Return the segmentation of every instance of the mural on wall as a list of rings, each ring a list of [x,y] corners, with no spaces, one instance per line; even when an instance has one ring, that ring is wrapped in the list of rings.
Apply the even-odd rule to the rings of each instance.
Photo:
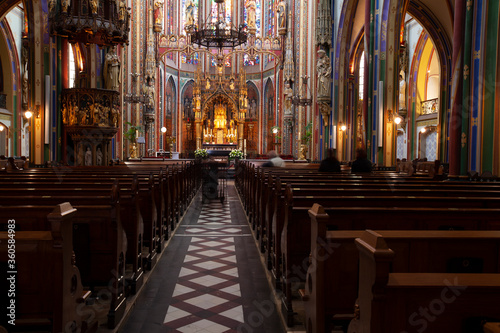
[[[182,118],[188,122],[193,121],[194,119],[194,113],[192,105],[193,95],[193,87],[194,81],[189,81],[185,86],[183,90],[181,104],[183,105],[181,106],[182,112]]]
[[[168,119],[172,119],[176,102],[175,84],[172,77],[171,76],[167,82],[165,94],[165,117]]]
[[[266,83],[264,95],[264,112],[262,128],[264,129],[263,138],[263,151],[266,152],[273,149],[273,138],[271,132],[271,127],[274,126],[274,88],[272,80],[268,79]]]
[[[192,80],[185,85],[181,94],[181,100],[180,98],[182,117],[182,145],[183,149],[186,154],[191,151],[194,151],[196,147],[195,136],[194,129],[195,131],[194,120],[194,112],[192,103],[193,99],[193,93],[194,81]]]
[[[260,97],[259,92],[257,88],[254,83],[249,81],[247,84],[247,90],[248,102],[249,106],[246,115],[246,119],[244,133],[244,137],[247,141],[246,146],[248,156],[252,156],[257,153],[258,145],[258,125],[257,127],[260,111]]]
[[[254,120],[258,119],[259,101],[259,96],[258,91],[254,83],[248,82],[247,85],[248,102],[249,104],[248,110],[246,114],[246,119]]]

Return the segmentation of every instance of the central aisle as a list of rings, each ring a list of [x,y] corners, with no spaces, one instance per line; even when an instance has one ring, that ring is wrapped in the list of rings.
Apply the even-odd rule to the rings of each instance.
[[[263,332],[278,333],[283,331],[259,254],[245,216],[233,185],[231,182],[228,186],[228,198],[226,202],[214,201],[202,205],[200,193],[194,200],[158,263],[121,332],[126,333],[187,332],[208,332],[212,333],[233,332],[252,333]]]

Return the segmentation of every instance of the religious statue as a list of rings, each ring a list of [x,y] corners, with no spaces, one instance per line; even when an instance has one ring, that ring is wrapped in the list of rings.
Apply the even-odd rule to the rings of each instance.
[[[61,2],[61,6],[63,13],[67,13],[68,11],[69,5],[70,7],[70,0],[62,0]]]
[[[318,97],[326,97],[330,98],[330,83],[331,79],[330,77],[331,73],[331,69],[330,62],[329,58],[324,50],[320,49],[318,52],[317,71],[318,78],[317,79],[317,91]]]
[[[185,118],[189,118],[190,116],[191,103],[190,99],[186,97],[184,103],[184,116]]]
[[[288,79],[285,83],[285,87],[284,92],[285,102],[284,107],[285,105],[285,111],[284,109],[285,114],[292,114],[292,110],[291,105],[292,107],[293,90],[291,87],[290,82]]]
[[[111,113],[111,119],[112,117],[111,125],[115,127],[118,127],[119,109],[117,107],[113,107]]]
[[[106,106],[104,107],[102,107],[99,113],[99,126],[108,126],[109,124],[109,114],[110,108]]]
[[[100,166],[103,165],[102,162],[103,158],[103,154],[100,147],[97,148],[96,157],[96,165]]]
[[[404,77],[404,73],[405,72],[401,71],[399,77],[399,110],[406,110],[406,82]]]
[[[249,0],[247,3],[247,17],[248,21],[247,24],[249,29],[256,29],[256,2],[253,0]]]
[[[90,5],[92,14],[97,14],[98,8],[98,4],[99,6],[98,0],[89,0]]]
[[[56,0],[49,0],[48,3],[49,16],[51,14],[52,14],[57,2]]]
[[[277,10],[279,15],[278,18],[278,30],[280,30],[284,29],[285,33],[286,31],[286,23],[287,15],[286,10],[287,6],[286,1],[283,0],[278,3],[278,5]]]
[[[127,5],[125,0],[117,0],[118,13],[120,22],[121,21],[125,21],[128,16],[128,12]]]
[[[250,117],[254,119],[257,118],[257,106],[256,99],[254,98],[251,103],[250,108]]]
[[[164,2],[161,0],[155,0],[154,5],[154,22],[155,28],[157,27],[160,29],[158,30],[160,33],[163,22],[163,6]],[[157,31],[156,28],[155,31]]]
[[[87,146],[87,149],[85,153],[85,166],[91,166],[92,164],[92,153],[89,146],[88,148]]]
[[[186,3],[186,7],[185,16],[186,14],[185,24],[186,26],[190,26],[194,25],[194,6],[195,6],[192,0],[187,0]]]
[[[105,88],[110,90],[114,90],[119,91],[119,85],[121,82],[120,73],[121,75],[120,64],[120,60],[116,52],[116,46],[112,46],[114,47],[106,54],[104,66],[104,72]]]

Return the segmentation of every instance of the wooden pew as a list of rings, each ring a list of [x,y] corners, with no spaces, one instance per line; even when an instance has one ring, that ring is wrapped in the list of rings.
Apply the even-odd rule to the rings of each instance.
[[[89,316],[89,310],[84,303],[89,293],[84,291],[81,282],[79,269],[75,265],[73,254],[72,220],[77,212],[68,202],[53,207],[45,207],[44,214],[46,222],[50,227],[47,231],[20,231],[15,229],[21,221],[13,218],[8,209],[0,206],[0,214],[2,218],[2,223],[8,223],[10,231],[0,231],[0,252],[7,254],[1,257],[0,264],[6,273],[7,277],[12,276],[12,280],[2,280],[2,290],[6,293],[12,289],[13,294],[9,301],[14,300],[12,311],[4,310],[4,314],[13,314],[11,318],[4,316],[1,322],[15,318],[15,326],[8,323],[4,326],[18,330],[42,330],[54,332],[86,332],[95,330],[98,323]],[[8,261],[7,253],[12,254],[12,261]],[[24,207],[25,211],[33,209],[33,207]],[[51,211],[47,216],[46,211]]]
[[[316,204],[308,211],[311,218],[311,239],[310,264],[308,268],[303,298],[305,302],[307,332],[324,332],[333,329],[332,318],[348,318],[347,314],[352,313],[353,305],[357,297],[357,287],[359,257],[354,240],[364,235],[365,231],[355,230],[327,231],[329,217],[325,213],[321,205]],[[467,272],[500,273],[500,231],[434,231],[430,230],[416,231],[402,231],[389,230],[376,232],[383,236],[389,246],[397,251],[392,266],[392,272],[447,272],[462,273]]]
[[[391,273],[391,267],[395,253],[386,243],[383,237],[373,232],[367,232],[360,238],[356,239],[356,245],[359,251],[360,261],[359,288],[359,317],[352,321],[348,332],[355,332],[358,327],[365,333],[408,332],[421,331],[432,332],[471,332],[471,328],[464,327],[465,322],[471,318],[483,317],[500,318],[500,309],[498,301],[500,297],[500,274],[440,273]]]
[[[85,173],[78,173],[75,171],[67,175],[56,175],[48,173],[43,176],[32,177],[28,178],[37,184],[56,183],[65,188],[70,189],[74,186],[79,189],[74,193],[82,197],[92,195],[92,190],[85,186],[85,182],[95,184],[91,186],[111,186],[113,182],[120,180],[120,184],[122,183],[126,184],[125,190],[127,191],[135,177],[140,182],[138,200],[140,206],[140,210],[144,223],[144,241],[143,245],[148,247],[148,253],[145,257],[145,266],[148,270],[156,264],[156,255],[160,252],[167,237],[161,232],[166,232],[168,226],[160,225],[159,221],[164,221],[165,209],[166,205],[162,196],[164,192],[164,180],[160,171],[160,177],[155,177],[151,174],[139,177],[135,174],[126,175],[118,174],[111,177],[105,174]],[[13,185],[22,186],[27,185],[22,178],[8,178],[0,179],[0,183],[7,187]],[[57,196],[57,189],[50,191]],[[13,184],[14,180],[18,180],[18,184]],[[15,193],[11,191],[11,196]],[[77,186],[75,182],[79,182]]]
[[[0,200],[3,204],[2,208],[6,215],[17,220],[17,226],[20,231],[42,231],[51,229],[45,218],[47,214],[41,207],[45,207],[69,200],[75,203],[73,207],[78,209],[73,218],[73,248],[78,259],[83,284],[96,292],[101,288],[108,288],[107,293],[109,298],[108,327],[114,328],[123,316],[125,309],[125,277],[126,236],[120,220],[120,202],[118,184],[114,184],[109,196],[79,197],[75,196],[71,197],[39,196],[24,197],[2,196]],[[30,205],[34,208],[27,210],[25,205]]]
[[[151,184],[139,190],[139,182],[136,175],[126,187],[120,187],[120,212],[122,224],[127,235],[127,264],[132,266],[131,271],[127,273],[126,278],[128,282],[128,287],[127,291],[133,294],[141,287],[143,278],[143,267],[150,269],[155,262],[158,246],[150,247],[149,244],[159,244],[157,232],[152,230],[158,229],[155,225],[156,221],[154,217],[156,213],[155,202],[152,198],[153,189]],[[8,189],[9,197],[21,197],[25,198],[35,195],[53,197],[52,199],[47,198],[42,200],[50,200],[51,203],[64,198],[70,198],[76,196],[82,200],[86,197],[91,198],[91,202],[84,202],[91,205],[101,194],[104,201],[114,182],[113,180],[102,180],[97,182],[86,183],[82,181],[75,183],[68,181],[60,183],[56,182],[47,182],[39,183],[31,181],[27,188],[25,182],[10,183],[6,182],[0,182],[0,189]],[[138,260],[137,256],[142,257],[144,252],[144,259]],[[142,219],[146,215],[146,224]],[[145,239],[147,247],[143,249]],[[145,230],[148,238],[144,239]]]

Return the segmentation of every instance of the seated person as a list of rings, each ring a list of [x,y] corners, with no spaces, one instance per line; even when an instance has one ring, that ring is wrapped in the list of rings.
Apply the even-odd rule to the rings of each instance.
[[[341,168],[340,163],[337,158],[336,158],[334,149],[330,148],[329,148],[326,153],[326,158],[322,160],[318,171],[323,172],[340,172]]]
[[[266,162],[261,166],[266,167],[283,167],[286,165],[285,164],[284,160],[280,158],[274,150],[268,152],[269,161]]]
[[[361,148],[360,148],[356,150],[356,160],[352,163],[351,167],[351,171],[352,173],[363,172],[371,172],[372,170],[372,163],[367,158],[367,154],[365,150]]]

